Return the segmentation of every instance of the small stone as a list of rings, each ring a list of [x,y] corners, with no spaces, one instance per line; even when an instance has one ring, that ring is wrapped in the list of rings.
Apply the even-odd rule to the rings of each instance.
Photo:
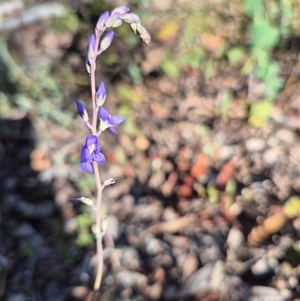
[[[145,137],[143,136],[138,137],[135,141],[135,144],[137,148],[138,149],[142,151],[144,151],[148,149],[150,145],[150,141]]]
[[[148,281],[148,278],[144,275],[140,273],[133,271],[124,270],[124,271],[119,272],[117,275],[117,280],[118,284],[122,286],[124,288],[132,287],[136,287],[141,288],[146,286]]]
[[[205,266],[201,268],[188,279],[184,285],[181,291],[181,296],[183,297],[188,296],[192,296],[201,292],[209,291],[213,290],[214,291],[219,291],[224,284],[225,280],[225,265],[223,261],[219,260],[215,262],[208,262]]]
[[[276,134],[275,134],[278,139],[284,142],[289,145],[293,145],[295,142],[297,138],[297,134],[294,132],[290,130],[286,129],[279,129]]]
[[[266,147],[266,143],[265,140],[258,138],[257,138],[254,137],[247,140],[245,145],[247,150],[250,152],[257,152],[262,150]]]
[[[263,155],[263,159],[267,166],[273,166],[278,160],[282,155],[283,154],[283,150],[282,146],[278,146],[278,147],[271,148],[266,150]]]
[[[163,284],[160,282],[155,282],[155,283],[147,287],[147,296],[152,300],[156,300],[160,299],[160,298],[162,294],[163,288]]]
[[[245,242],[245,238],[243,233],[238,229],[234,227],[232,227],[229,232],[228,234],[227,241],[228,250],[233,252],[233,254],[237,254],[238,251],[244,243]]]
[[[270,273],[272,270],[272,269],[269,264],[266,258],[261,258],[252,266],[251,270],[254,275],[259,276],[265,275]]]

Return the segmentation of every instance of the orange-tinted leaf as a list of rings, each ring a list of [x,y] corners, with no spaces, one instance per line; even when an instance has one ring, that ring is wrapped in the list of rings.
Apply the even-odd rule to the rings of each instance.
[[[230,179],[232,178],[235,168],[233,161],[234,160],[231,160],[225,164],[221,169],[216,179],[216,185],[218,186],[222,186],[226,185],[229,180]]]
[[[191,171],[191,175],[196,178],[200,176],[204,175],[207,173],[208,165],[208,160],[207,156],[202,153],[200,153],[197,160],[196,164],[192,167]]]

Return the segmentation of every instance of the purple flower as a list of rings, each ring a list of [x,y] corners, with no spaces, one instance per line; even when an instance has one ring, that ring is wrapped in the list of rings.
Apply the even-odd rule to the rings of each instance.
[[[80,159],[80,165],[81,171],[85,171],[85,170],[91,173],[94,173],[94,169],[92,163],[93,160],[99,164],[102,164],[106,162],[106,159],[104,155],[100,152],[101,148],[100,144],[96,135],[91,135],[86,138],[86,140],[85,145],[82,147]]]
[[[77,109],[79,114],[86,123],[89,119],[87,111],[84,105],[78,100],[76,100]]]
[[[109,12],[107,11],[102,14],[101,15],[99,18],[96,26],[96,30],[98,31],[102,31],[102,32],[104,31],[106,27],[105,24],[107,20],[109,17]]]
[[[104,84],[102,80],[102,82],[100,84],[98,89],[96,93],[96,100],[97,104],[99,107],[103,105],[105,101],[106,97],[106,89]]]
[[[100,123],[100,130],[103,131],[107,129],[108,128],[112,133],[117,134],[117,132],[113,127],[123,122],[126,118],[122,116],[111,116],[107,110],[105,108],[101,107],[98,114],[101,122]]]

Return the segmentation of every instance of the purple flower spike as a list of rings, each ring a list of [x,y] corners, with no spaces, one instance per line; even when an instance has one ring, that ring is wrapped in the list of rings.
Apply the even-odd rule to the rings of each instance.
[[[96,100],[97,104],[99,107],[103,105],[105,101],[106,97],[106,89],[103,81],[102,81],[96,93]]]
[[[112,31],[106,34],[101,42],[100,46],[101,52],[105,51],[111,44],[114,36],[114,32]]]
[[[97,162],[98,164],[102,164],[106,162],[106,159],[104,155],[100,152],[101,148],[100,144],[96,135],[91,135],[86,138],[86,140],[85,145],[82,147],[80,159],[80,165],[81,171],[87,171],[90,173],[94,173],[94,170],[92,162],[93,161]]]
[[[107,110],[105,108],[101,107],[98,114],[101,122],[100,125],[100,130],[103,131],[107,129],[108,128],[112,133],[117,134],[117,132],[113,127],[123,122],[126,118],[122,116],[111,116]]]
[[[107,11],[102,14],[101,15],[99,18],[96,26],[96,30],[98,31],[102,31],[102,32],[104,31],[106,27],[105,24],[107,20],[109,17],[109,12]]]
[[[84,105],[78,100],[76,100],[77,109],[79,114],[86,123],[89,119],[87,111]]]

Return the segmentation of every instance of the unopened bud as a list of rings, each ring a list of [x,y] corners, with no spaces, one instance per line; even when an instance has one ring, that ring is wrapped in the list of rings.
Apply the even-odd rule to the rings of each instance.
[[[107,33],[103,39],[100,44],[100,47],[101,51],[105,51],[111,44],[114,36],[114,32],[112,30],[111,32]]]
[[[105,180],[103,184],[103,187],[111,185],[115,183],[117,181],[113,178],[108,178],[110,179]]]
[[[88,198],[83,197],[79,198],[80,201],[85,204],[89,206],[92,206],[93,204],[93,200],[92,200]]]

